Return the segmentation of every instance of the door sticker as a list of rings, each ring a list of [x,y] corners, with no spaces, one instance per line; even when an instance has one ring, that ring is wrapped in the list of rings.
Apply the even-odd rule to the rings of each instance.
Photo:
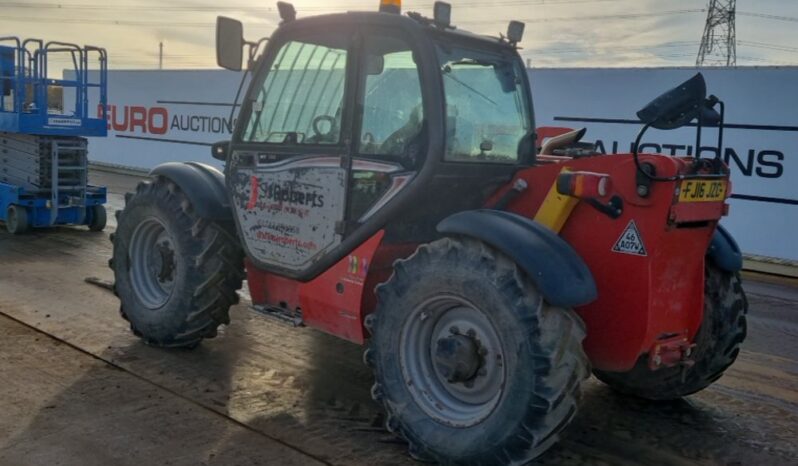
[[[622,253],[640,256],[647,256],[647,254],[642,237],[633,219],[631,220],[615,244],[612,249],[613,252]]]
[[[341,242],[341,235],[336,232],[336,224],[344,219],[346,170],[341,168],[339,158],[321,159],[298,158],[287,162],[255,167],[236,167],[232,176],[233,202],[244,242],[250,255],[262,264],[297,271],[305,270]]]

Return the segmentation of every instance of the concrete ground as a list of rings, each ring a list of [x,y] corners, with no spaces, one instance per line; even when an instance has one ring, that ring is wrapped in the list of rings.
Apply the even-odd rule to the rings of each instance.
[[[0,465],[238,465],[281,464],[389,465],[412,464],[402,443],[382,429],[382,414],[370,398],[371,375],[361,362],[361,348],[310,329],[293,329],[248,311],[246,299],[231,311],[232,324],[194,350],[161,350],[141,344],[118,314],[118,301],[110,292],[83,282],[89,276],[112,280],[107,264],[111,249],[107,233],[115,228],[111,214],[106,233],[91,233],[82,228],[62,228],[15,237],[0,231]],[[588,382],[580,412],[563,440],[539,460],[539,464],[701,464],[746,465],[798,464],[798,292],[793,283],[745,278],[750,301],[749,337],[736,364],[711,388],[678,402],[648,403],[618,395],[593,378]],[[122,206],[122,193],[136,185],[133,177],[94,172],[94,182],[107,184],[112,192],[109,213]]]

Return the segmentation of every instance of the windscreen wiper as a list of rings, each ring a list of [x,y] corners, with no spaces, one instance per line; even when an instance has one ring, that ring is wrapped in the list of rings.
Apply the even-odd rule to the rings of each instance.
[[[495,106],[497,106],[497,103],[484,94],[475,89],[471,86],[463,82],[450,74],[451,72],[451,67],[449,63],[442,68],[443,75],[453,80],[462,86],[481,97]]]

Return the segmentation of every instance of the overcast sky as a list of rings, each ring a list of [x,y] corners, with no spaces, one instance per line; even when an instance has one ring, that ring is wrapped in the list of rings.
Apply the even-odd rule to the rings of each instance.
[[[621,66],[689,66],[695,63],[706,17],[707,0],[453,0],[452,22],[463,29],[494,35],[505,31],[508,20],[517,19],[527,23],[522,53],[536,67]],[[278,21],[275,2],[259,0],[177,0],[163,1],[141,0],[0,0],[0,35],[14,35],[97,45],[109,49],[111,69],[157,69],[159,42],[164,42],[164,68],[214,68],[214,24],[216,15],[236,16],[244,22],[247,38],[253,40],[271,33]],[[738,65],[775,65],[798,64],[798,0],[737,0],[737,47]],[[296,0],[295,5],[299,16],[349,10],[376,10],[379,0]],[[404,1],[403,10],[431,15],[433,0]]]

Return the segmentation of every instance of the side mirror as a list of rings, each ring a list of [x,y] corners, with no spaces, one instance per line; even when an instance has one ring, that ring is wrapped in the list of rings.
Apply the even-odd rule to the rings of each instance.
[[[216,41],[216,46],[217,64],[223,68],[234,71],[241,71],[242,67],[244,43],[243,32],[243,26],[241,22],[232,18],[217,16]]]
[[[281,2],[277,2],[278,11],[282,22],[293,22],[296,18],[296,11],[293,5],[290,3],[279,1]]]
[[[664,130],[678,128],[686,125],[701,114],[705,108],[706,90],[706,84],[703,75],[699,73],[675,88],[659,96],[638,112],[637,116],[643,123],[655,128]]]
[[[211,148],[211,154],[213,158],[225,162],[227,158],[229,150],[230,141],[220,141],[213,144]]]
[[[433,16],[435,25],[442,28],[446,28],[450,27],[451,21],[451,4],[441,1],[435,1],[433,8]]]
[[[518,21],[511,21],[508,26],[506,38],[512,44],[520,43],[524,35],[525,23]]]
[[[368,76],[381,75],[384,71],[384,56],[380,55],[369,55],[366,59],[366,71]]]

